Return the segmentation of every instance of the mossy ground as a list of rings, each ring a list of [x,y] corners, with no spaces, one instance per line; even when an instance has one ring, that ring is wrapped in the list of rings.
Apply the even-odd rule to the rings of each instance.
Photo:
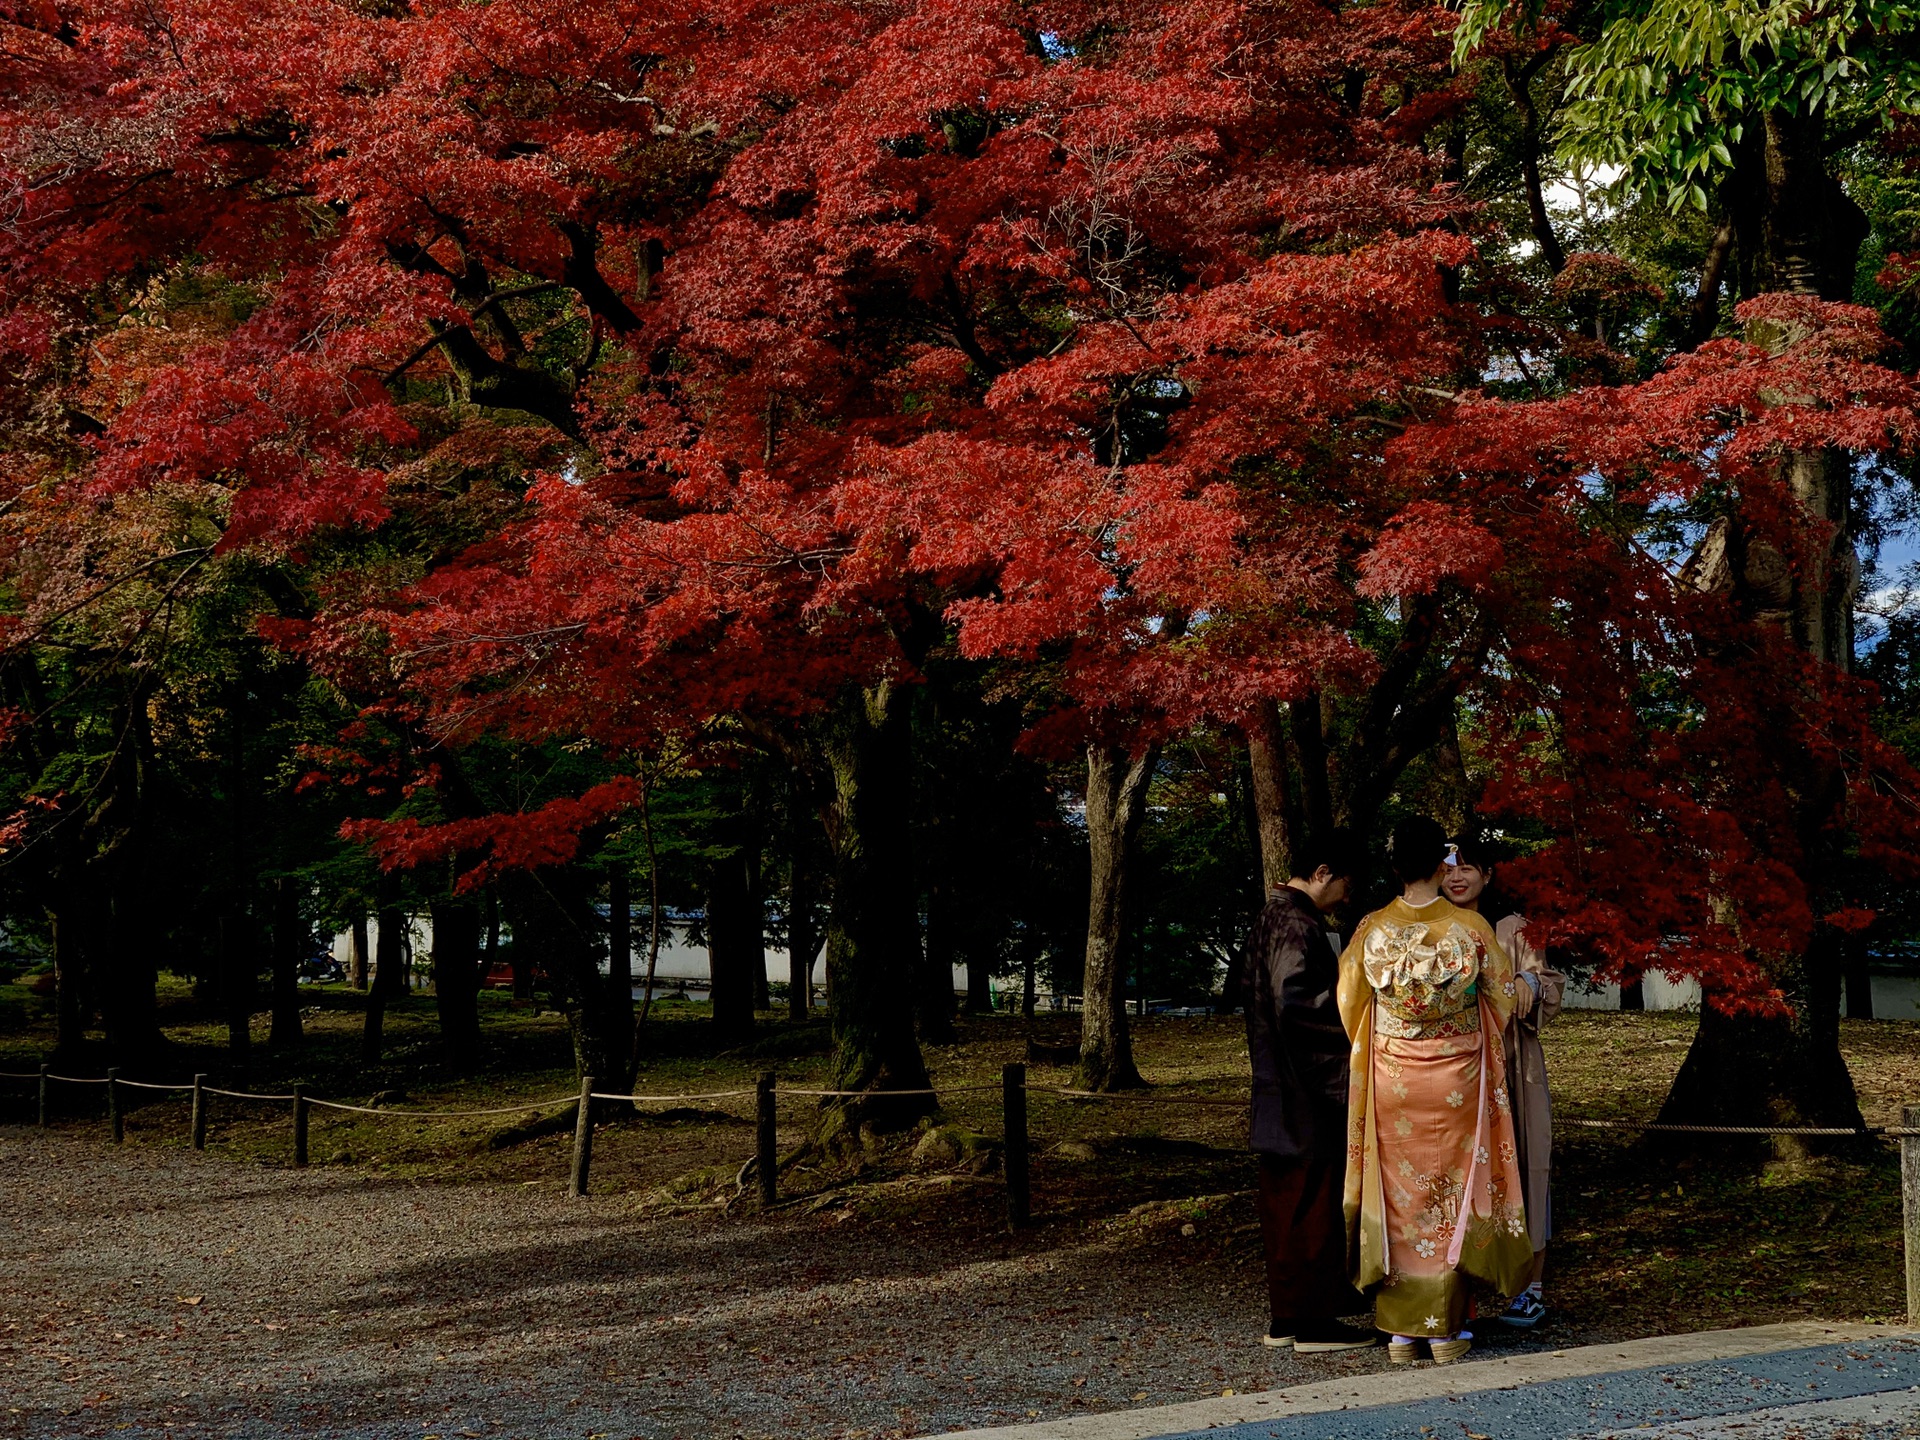
[[[1794,1318],[1898,1318],[1904,1309],[1897,1154],[1886,1144],[1851,1158],[1775,1159],[1765,1148],[1647,1147],[1630,1134],[1562,1128],[1548,1293],[1561,1314],[1555,1343]],[[262,1014],[244,1075],[227,1057],[224,1028],[172,983],[162,995],[164,1029],[176,1052],[155,1080],[208,1072],[220,1086],[278,1092],[299,1081],[314,1095],[363,1103],[379,1092],[402,1092],[394,1108],[477,1108],[556,1100],[526,1114],[439,1120],[315,1111],[310,1148],[313,1165],[352,1166],[422,1181],[565,1186],[571,1137],[568,1096],[577,1088],[563,1019],[491,992],[482,999],[488,1064],[463,1078],[442,1061],[431,996],[411,995],[389,1011],[382,1062],[359,1061],[361,997],[336,986],[306,990],[305,1043],[296,1054],[270,1053]],[[1077,1101],[1043,1093],[1070,1083],[1065,1067],[1031,1067],[1035,1220],[1060,1237],[1123,1231],[1153,1245],[1197,1206],[1208,1220],[1186,1244],[1258,1265],[1242,1110],[1170,1102],[1236,1099],[1245,1092],[1245,1045],[1237,1020],[1154,1018],[1136,1024],[1137,1058],[1153,1089],[1114,1103]],[[751,1096],[687,1101],[616,1119],[597,1133],[592,1188],[645,1206],[722,1212],[743,1200],[730,1179],[753,1149]],[[1683,1057],[1695,1023],[1692,1015],[1569,1012],[1547,1029],[1548,1056],[1561,1117],[1650,1119]],[[785,1192],[810,1209],[973,1232],[1000,1224],[999,1184],[992,1177],[912,1175],[910,1136],[879,1142],[857,1163],[805,1162],[782,1177]],[[758,1072],[774,1068],[785,1085],[820,1088],[829,1080],[826,1028],[765,1017],[757,1042],[719,1052],[709,1044],[702,1005],[656,1004],[637,1090],[682,1095],[750,1089]],[[966,1020],[958,1044],[928,1049],[949,1120],[991,1136],[1002,1133],[997,1084],[1003,1063],[1024,1058],[1027,1039],[1070,1044],[1076,1018],[1042,1014],[1030,1028],[1016,1016]],[[1869,1121],[1892,1124],[1902,1103],[1920,1100],[1920,1023],[1845,1022],[1842,1038]],[[288,1105],[216,1100],[208,1150],[239,1163],[287,1165],[291,1143]],[[126,1119],[129,1145],[187,1145],[186,1098],[140,1094]],[[0,1070],[32,1071],[51,1039],[43,1001],[17,1005],[15,1029],[0,1036]],[[99,1089],[58,1086],[55,1125],[105,1135]],[[782,1104],[781,1149],[803,1140],[817,1102],[795,1098]],[[32,1084],[0,1081],[0,1121],[32,1118]],[[554,1123],[523,1139],[514,1127],[542,1115]]]

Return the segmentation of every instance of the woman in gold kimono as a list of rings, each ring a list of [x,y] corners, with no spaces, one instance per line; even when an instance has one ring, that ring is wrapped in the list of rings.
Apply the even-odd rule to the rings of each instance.
[[[1364,918],[1342,956],[1337,1001],[1352,1047],[1345,1207],[1355,1284],[1375,1292],[1375,1324],[1390,1335],[1389,1356],[1397,1364],[1409,1363],[1424,1339],[1439,1363],[1458,1360],[1471,1346],[1465,1327],[1473,1290],[1508,1298],[1527,1285],[1532,1267],[1502,1037],[1517,993],[1511,964],[1484,918],[1454,906],[1439,892],[1449,846],[1437,823],[1420,818],[1403,823],[1393,834],[1393,867],[1404,888],[1402,898]]]

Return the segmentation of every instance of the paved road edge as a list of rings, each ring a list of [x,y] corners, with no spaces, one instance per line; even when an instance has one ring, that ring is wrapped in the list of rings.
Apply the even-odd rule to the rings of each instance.
[[[1626,1370],[1716,1361],[1789,1350],[1920,1333],[1892,1326],[1814,1322],[1792,1322],[1495,1357],[1445,1366],[1430,1365],[1164,1406],[948,1433],[947,1440],[1141,1440],[1275,1418],[1397,1404]]]

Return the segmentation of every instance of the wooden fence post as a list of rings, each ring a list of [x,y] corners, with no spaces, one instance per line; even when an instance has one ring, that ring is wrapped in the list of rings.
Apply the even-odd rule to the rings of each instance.
[[[772,1207],[777,1201],[777,1158],[775,1089],[776,1075],[771,1071],[760,1074],[756,1086],[756,1158],[762,1207]]]
[[[38,1126],[45,1129],[49,1123],[50,1093],[50,1065],[42,1064],[39,1068],[38,1101]]]
[[[1024,1063],[1011,1063],[1003,1066],[1003,1127],[1004,1145],[1003,1164],[1006,1186],[1008,1221],[1010,1229],[1019,1229],[1028,1223],[1030,1216],[1030,1180],[1026,1069]]]
[[[196,1150],[205,1150],[207,1122],[205,1084],[208,1075],[204,1073],[196,1073],[193,1082],[191,1109],[191,1145]]]
[[[1908,1135],[1900,1137],[1903,1213],[1903,1226],[1907,1314],[1909,1327],[1914,1325],[1920,1313],[1920,1137]],[[1920,1107],[1908,1106],[1901,1109],[1901,1126],[1910,1130],[1920,1128]]]
[[[583,1076],[581,1086],[571,1167],[570,1194],[574,1199],[584,1197],[588,1192],[593,1134],[592,1091],[595,1077]]]
[[[306,1168],[308,1164],[308,1141],[310,1108],[303,1086],[296,1084],[293,1089],[293,1165],[297,1168]]]
[[[112,1141],[117,1144],[124,1142],[124,1124],[118,1079],[119,1071],[117,1067],[110,1067],[106,1074],[106,1082],[108,1117]]]

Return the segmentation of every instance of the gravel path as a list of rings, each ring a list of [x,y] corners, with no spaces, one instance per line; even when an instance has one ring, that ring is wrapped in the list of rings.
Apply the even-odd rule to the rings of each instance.
[[[554,1186],[419,1185],[344,1168],[281,1171],[178,1150],[0,1129],[0,1437],[102,1436],[581,1437],[784,1437],[896,1437],[1284,1385],[1386,1366],[1384,1351],[1303,1360],[1258,1344],[1265,1316],[1251,1235],[1215,1250],[1175,1239],[1151,1245],[1059,1224],[1010,1240],[987,1225],[931,1227],[908,1206],[890,1222],[783,1211],[767,1217],[641,1216],[627,1196],[568,1202]]]

